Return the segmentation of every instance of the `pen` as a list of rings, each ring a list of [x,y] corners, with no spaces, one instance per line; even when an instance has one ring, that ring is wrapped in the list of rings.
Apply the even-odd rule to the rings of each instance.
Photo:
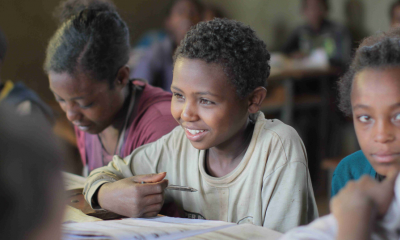
[[[198,190],[194,188],[190,187],[175,185],[170,185],[165,189],[172,190],[184,191],[191,192],[197,192]],[[141,184],[147,183],[143,181],[142,180]]]
[[[170,185],[165,189],[173,190],[184,191],[193,192],[197,192],[198,190],[191,187],[182,186],[176,185]]]

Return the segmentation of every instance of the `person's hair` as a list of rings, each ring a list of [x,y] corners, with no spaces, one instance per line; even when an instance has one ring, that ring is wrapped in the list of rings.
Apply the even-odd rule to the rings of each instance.
[[[3,31],[0,28],[0,61],[4,61],[4,58],[6,54],[8,46],[6,37]]]
[[[61,2],[56,8],[53,13],[53,17],[58,21],[60,25],[73,16],[78,14],[82,11],[88,8],[105,11],[117,11],[116,8],[115,4],[110,0],[66,0]]]
[[[50,72],[59,73],[67,73],[74,76],[84,73],[95,79],[100,81],[107,80],[112,88],[115,79],[120,68],[128,62],[130,46],[129,41],[129,31],[126,24],[115,10],[115,8],[108,8],[104,1],[92,1],[89,6],[77,14],[73,15],[74,9],[66,11],[66,17],[68,12],[72,13],[51,38],[47,48],[44,69],[47,74]],[[75,7],[80,8],[79,4]]]
[[[61,173],[62,155],[58,145],[57,145],[50,126],[44,122],[44,118],[35,118],[35,116],[26,117],[22,117],[16,114],[14,109],[8,108],[11,107],[4,104],[0,106],[0,210],[0,231],[3,239],[11,239],[15,240],[26,239],[34,232],[49,223],[49,220],[57,210],[56,207],[61,205],[55,201],[61,199],[55,195],[61,192],[53,192],[63,187],[62,184]]]
[[[174,64],[179,58],[198,59],[202,60],[208,63],[213,63],[220,64],[223,68],[226,75],[234,86],[239,97],[245,97],[255,89],[260,86],[266,86],[266,81],[270,72],[270,66],[269,64],[270,56],[263,41],[257,37],[254,30],[240,22],[233,20],[214,18],[216,19],[206,22],[201,22],[191,28],[177,49],[174,55]]]
[[[388,32],[381,33],[365,38],[361,43],[356,52],[348,71],[342,76],[338,83],[339,91],[339,108],[347,115],[352,115],[351,98],[352,84],[356,74],[366,68],[374,68],[381,69],[389,67],[400,66],[400,29],[393,29]]]
[[[329,4],[328,0],[319,0],[323,5],[326,11],[328,12],[329,10]],[[302,9],[303,9],[307,6],[308,2],[308,0],[302,0]]]
[[[389,11],[390,20],[392,20],[394,15],[394,11],[396,7],[400,6],[400,0],[398,0],[394,1],[390,6]]]

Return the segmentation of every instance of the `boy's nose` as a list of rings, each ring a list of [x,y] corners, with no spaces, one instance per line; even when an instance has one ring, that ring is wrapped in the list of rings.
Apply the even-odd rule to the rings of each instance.
[[[196,106],[194,104],[186,103],[184,106],[184,107],[181,114],[181,118],[183,121],[190,122],[197,121],[199,118],[197,112]]]
[[[395,138],[394,132],[392,128],[393,126],[391,122],[382,121],[378,121],[376,124],[374,131],[374,141],[381,143],[385,143],[393,141]]]

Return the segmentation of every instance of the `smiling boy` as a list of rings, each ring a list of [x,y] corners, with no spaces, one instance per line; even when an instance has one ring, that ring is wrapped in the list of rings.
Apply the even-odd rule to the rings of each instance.
[[[173,94],[171,105],[171,113],[180,126],[156,142],[138,148],[129,156],[124,159],[115,156],[113,161],[108,166],[93,171],[90,175],[84,191],[87,201],[95,208],[103,208],[129,217],[154,217],[160,210],[164,201],[173,202],[184,211],[184,216],[190,218],[211,219],[239,223],[250,223],[283,232],[296,226],[308,223],[318,216],[307,165],[307,158],[303,143],[294,129],[277,120],[267,120],[259,110],[260,106],[266,95],[265,82],[269,74],[269,54],[263,42],[257,38],[253,30],[236,21],[224,19],[215,19],[211,21],[200,23],[189,31],[174,55],[174,75],[171,90]],[[196,193],[165,190],[169,182],[173,184],[187,186],[197,189]],[[139,174],[159,173],[154,175],[141,175]],[[169,180],[164,179],[166,172]]]

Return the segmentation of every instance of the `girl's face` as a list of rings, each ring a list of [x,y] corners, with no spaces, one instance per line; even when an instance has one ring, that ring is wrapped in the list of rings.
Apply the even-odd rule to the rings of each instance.
[[[173,96],[171,104],[171,112],[173,116],[185,131],[187,137],[195,148],[204,150],[214,147],[223,147],[227,146],[234,141],[239,131],[245,126],[249,116],[248,109],[248,102],[245,100],[240,100],[235,91],[235,87],[230,83],[221,66],[217,64],[209,64],[201,60],[193,59],[181,58],[176,61],[174,68],[173,79],[171,89]]]
[[[84,74],[80,74],[77,76],[72,76],[67,73],[58,73],[50,72],[49,76],[50,88],[54,95],[56,100],[66,114],[68,120],[81,130],[93,134],[98,134],[113,123],[116,115],[122,107],[125,98],[122,89],[122,85],[117,85],[111,90],[108,81],[98,81],[89,77]]]
[[[353,84],[351,98],[354,125],[358,140],[362,150],[374,169],[381,175],[387,175],[388,172],[394,169],[400,169],[400,67],[395,68],[377,69],[365,69],[356,74]]]

